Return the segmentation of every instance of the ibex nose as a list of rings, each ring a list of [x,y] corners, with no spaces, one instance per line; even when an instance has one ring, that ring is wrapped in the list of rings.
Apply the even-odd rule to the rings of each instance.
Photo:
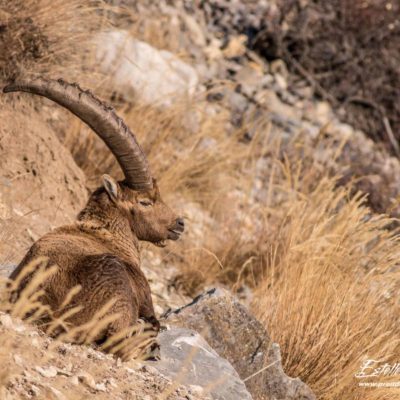
[[[177,218],[176,223],[176,224],[181,230],[183,233],[185,225],[184,220],[183,218]]]

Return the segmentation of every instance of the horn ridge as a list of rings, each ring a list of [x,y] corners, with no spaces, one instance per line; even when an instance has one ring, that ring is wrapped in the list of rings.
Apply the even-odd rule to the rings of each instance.
[[[135,136],[123,120],[116,113],[114,108],[99,99],[89,90],[84,90],[76,83],[69,83],[62,79],[53,80],[40,77],[32,80],[23,80],[12,83],[3,88],[3,92],[7,93],[19,91],[31,93],[45,97],[53,101],[67,109],[79,118],[91,128],[105,143],[116,158],[124,173],[126,183],[135,190],[145,190],[153,188],[153,182],[147,160],[144,153]]]

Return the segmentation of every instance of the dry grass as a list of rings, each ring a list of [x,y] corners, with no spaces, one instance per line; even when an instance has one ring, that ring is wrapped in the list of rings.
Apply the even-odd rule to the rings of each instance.
[[[241,237],[241,231],[233,228],[232,218],[234,209],[227,211],[231,218],[218,220],[218,213],[214,213],[217,224],[204,231],[206,251],[184,254],[180,282],[185,290],[193,294],[204,286],[219,281],[238,291],[245,283],[254,288],[253,311],[265,325],[274,340],[281,345],[285,370],[291,376],[298,376],[312,387],[319,399],[367,398],[380,399],[385,394],[388,399],[398,396],[397,388],[371,389],[360,388],[354,376],[366,358],[395,362],[400,342],[400,334],[397,322],[400,312],[397,294],[400,288],[400,273],[398,266],[400,247],[398,232],[389,230],[393,221],[385,216],[372,214],[361,194],[354,196],[351,187],[337,187],[337,179],[325,176],[311,164],[304,168],[301,160],[295,165],[275,159],[276,171],[270,183],[271,203],[247,210],[253,221],[264,221],[258,236],[248,239]],[[217,225],[231,227],[225,233],[222,241],[213,228]],[[241,226],[246,229],[243,220]]]
[[[311,159],[311,149],[303,147],[304,143],[293,141],[286,150],[290,157],[273,157],[270,176],[264,177],[269,184],[269,201],[264,204],[247,205],[244,212],[248,213],[239,221],[235,220],[237,203],[224,202],[225,213],[221,214],[212,207],[208,210],[216,219],[215,225],[204,229],[204,250],[184,253],[180,283],[186,291],[193,294],[205,286],[219,281],[238,291],[245,283],[254,288],[253,312],[262,320],[273,339],[281,345],[285,369],[289,375],[300,377],[313,388],[319,399],[366,398],[379,399],[385,394],[389,399],[397,396],[397,389],[360,389],[354,376],[366,358],[385,360],[394,364],[400,343],[397,321],[400,313],[399,303],[396,295],[400,288],[400,273],[398,266],[400,247],[398,232],[388,229],[394,221],[385,216],[372,214],[361,194],[354,195],[352,187],[337,187],[337,180],[321,170]],[[243,238],[243,231],[249,232],[245,222],[246,218],[263,223],[257,235]],[[218,230],[221,226],[226,228],[222,240]]]
[[[366,358],[396,362],[396,351],[399,347],[399,332],[398,327],[399,305],[396,296],[400,287],[400,274],[397,267],[400,244],[398,234],[385,230],[391,221],[383,216],[374,216],[362,205],[362,197],[349,198],[349,189],[335,188],[333,180],[323,179],[311,193],[305,193],[299,188],[291,188],[293,196],[285,206],[284,217],[278,227],[276,237],[269,240],[268,267],[255,295],[253,310],[265,324],[274,340],[281,345],[285,369],[289,375],[299,376],[312,387],[320,399],[366,398],[366,392],[358,388],[354,376]],[[368,389],[368,398],[382,398],[383,391]],[[391,390],[385,389],[384,393],[389,396]]]
[[[18,319],[23,319],[28,323],[36,323],[43,332],[58,339],[51,344],[53,349],[57,346],[59,341],[90,345],[95,342],[97,337],[101,337],[109,324],[119,318],[119,314],[110,314],[109,310],[113,304],[112,300],[98,310],[91,320],[80,326],[71,325],[69,319],[82,309],[82,305],[74,305],[73,299],[81,290],[80,285],[72,288],[58,310],[52,309],[43,302],[45,292],[44,287],[46,283],[57,271],[57,266],[48,266],[47,259],[39,258],[26,267],[14,282],[4,279],[0,281],[1,288],[0,311],[9,312],[12,317]],[[100,349],[119,356],[124,360],[142,360],[147,357],[149,348],[154,342],[154,333],[148,329],[151,325],[145,324],[138,324],[107,339]],[[23,281],[30,274],[34,275],[18,296],[14,295]]]
[[[83,1],[75,0],[0,0],[0,83],[22,76],[42,74],[51,77],[57,78],[61,77],[73,81],[77,80],[87,82],[95,77],[93,69],[94,63],[93,49],[91,43],[92,33],[109,25],[105,12],[100,12],[104,7],[103,0],[87,0]],[[90,74],[85,73],[90,66],[92,70]]]
[[[215,115],[208,115],[206,109],[205,93],[192,100],[184,99],[178,100],[171,109],[162,109],[142,104],[128,105],[120,109],[119,113],[137,136],[149,160],[153,174],[158,180],[166,196],[176,193],[202,204],[211,204],[237,186],[240,179],[240,171],[235,167],[240,167],[245,161],[250,159],[253,147],[242,144],[239,139],[243,131],[236,132],[233,136],[227,137],[225,129],[228,116],[226,112]],[[100,173],[108,172],[121,177],[118,164],[102,142],[79,121],[75,121],[72,128],[67,132],[65,143],[72,153],[76,161],[88,177],[90,186],[97,186]]]

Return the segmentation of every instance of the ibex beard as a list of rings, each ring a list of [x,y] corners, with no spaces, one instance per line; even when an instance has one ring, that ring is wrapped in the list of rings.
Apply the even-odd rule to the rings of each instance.
[[[150,324],[152,330],[157,333],[160,327],[154,311],[149,284],[140,267],[140,250],[139,241],[147,241],[161,247],[165,246],[167,240],[177,240],[184,230],[184,220],[179,217],[163,202],[156,182],[150,173],[146,158],[134,135],[114,111],[87,91],[83,91],[78,85],[64,82],[38,78],[33,80],[14,83],[4,88],[4,92],[26,91],[46,97],[65,107],[89,125],[106,144],[117,159],[126,178],[118,182],[108,175],[103,175],[103,185],[92,193],[85,207],[79,214],[75,223],[58,228],[40,238],[30,249],[9,278],[20,283],[12,296],[14,301],[34,277],[36,270],[24,275],[24,271],[35,259],[46,257],[49,266],[58,265],[56,272],[42,283],[43,295],[40,300],[51,309],[53,316],[62,315],[65,297],[76,287],[80,285],[80,291],[74,295],[67,307],[79,306],[79,311],[69,316],[67,322],[73,326],[81,326],[87,323],[107,304],[112,304],[105,314],[117,316],[92,339],[96,342],[103,342],[109,338],[127,330],[141,320]]]

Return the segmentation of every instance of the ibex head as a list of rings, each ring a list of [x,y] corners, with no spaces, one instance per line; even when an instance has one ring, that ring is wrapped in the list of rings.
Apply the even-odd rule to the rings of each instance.
[[[111,177],[107,175],[103,175],[103,182],[104,188],[111,202],[123,213],[127,215],[132,231],[139,240],[148,241],[164,248],[166,240],[177,240],[184,229],[184,223],[183,219],[178,217],[162,200],[156,181],[154,179],[152,189],[142,190],[135,190],[130,187],[124,182],[117,182]]]
[[[146,158],[134,135],[121,118],[117,116],[113,108],[106,105],[88,91],[84,91],[76,84],[69,84],[62,80],[49,80],[42,78],[37,78],[33,80],[16,82],[5,87],[4,92],[24,91],[46,97],[66,108],[88,125],[105,143],[116,158],[125,176],[125,181],[117,182],[107,174],[103,176],[104,189],[94,192],[91,199],[97,204],[95,208],[104,207],[102,219],[107,218],[107,209],[112,205],[113,210],[119,210],[128,218],[132,231],[139,240],[149,241],[160,246],[165,246],[165,240],[177,240],[184,229],[184,222],[162,201],[156,181],[152,177]],[[97,197],[106,192],[111,203],[106,203]],[[86,214],[84,209],[80,216]]]

